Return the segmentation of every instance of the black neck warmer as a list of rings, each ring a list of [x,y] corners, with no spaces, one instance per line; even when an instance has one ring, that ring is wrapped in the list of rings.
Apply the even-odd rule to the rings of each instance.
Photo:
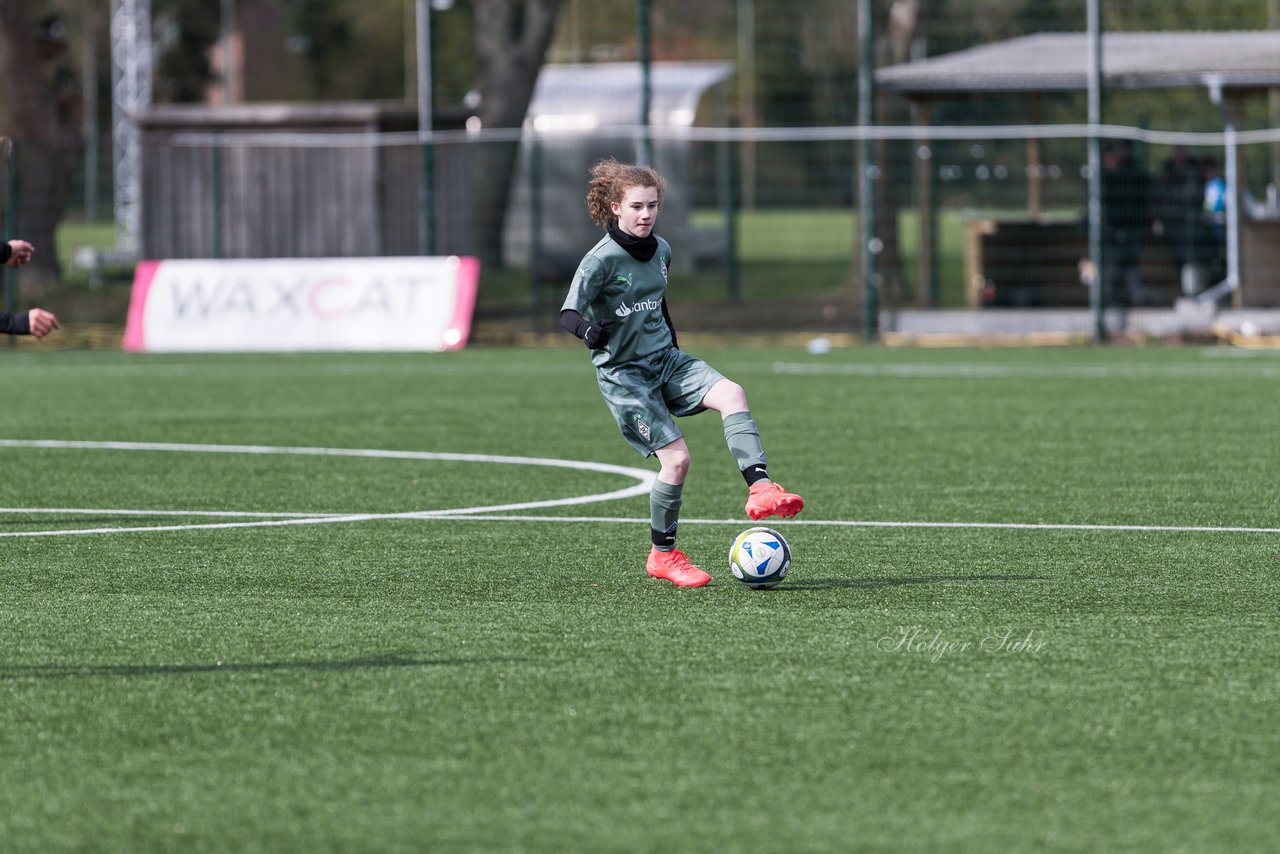
[[[658,243],[656,236],[652,234],[642,238],[631,235],[621,230],[616,220],[610,220],[608,227],[608,234],[635,259],[642,262],[647,262],[651,260],[657,251]]]

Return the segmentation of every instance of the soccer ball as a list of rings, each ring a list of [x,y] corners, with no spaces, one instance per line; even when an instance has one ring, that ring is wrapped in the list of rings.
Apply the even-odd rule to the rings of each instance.
[[[764,527],[754,527],[741,532],[733,542],[729,554],[730,568],[734,576],[745,584],[756,589],[768,589],[776,586],[786,577],[791,565],[791,551],[784,537],[775,530]]]

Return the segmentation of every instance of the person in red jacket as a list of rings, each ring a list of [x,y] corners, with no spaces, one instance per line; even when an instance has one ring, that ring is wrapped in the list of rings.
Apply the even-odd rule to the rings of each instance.
[[[0,312],[0,333],[20,335],[31,335],[38,339],[45,337],[51,330],[61,328],[55,314],[40,308],[33,308],[28,311],[19,313]],[[34,247],[28,242],[17,238],[6,242],[0,242],[0,262],[12,268],[17,268],[29,262],[34,254]]]

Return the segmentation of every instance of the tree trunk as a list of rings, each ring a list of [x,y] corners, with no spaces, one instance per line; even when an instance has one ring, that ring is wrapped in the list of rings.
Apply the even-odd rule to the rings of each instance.
[[[523,123],[538,74],[554,32],[559,0],[475,0],[475,35],[481,105],[479,113],[483,129],[519,128]],[[472,152],[472,195],[478,252],[483,264],[502,266],[502,234],[519,146],[517,141],[481,141]]]
[[[26,0],[8,0],[0,4],[0,76],[6,83],[5,95],[0,101],[0,134],[15,141],[19,201],[14,230],[7,221],[4,228],[10,237],[21,237],[37,247],[32,263],[23,269],[23,285],[53,282],[59,278],[56,247],[56,228],[64,211],[79,144],[74,108],[59,102],[59,93],[53,89],[45,63],[41,60],[28,13]]]

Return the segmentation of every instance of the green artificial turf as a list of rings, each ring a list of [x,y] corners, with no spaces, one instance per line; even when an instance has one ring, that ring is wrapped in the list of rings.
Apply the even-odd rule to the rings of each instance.
[[[1270,851],[1278,761],[1280,472],[1280,355],[1223,349],[900,350],[696,349],[747,390],[776,478],[809,502],[798,521],[776,521],[796,556],[791,576],[775,591],[747,590],[725,568],[728,543],[745,526],[743,487],[712,414],[682,421],[693,455],[679,545],[715,576],[711,587],[682,591],[646,577],[648,498],[536,506],[635,486],[644,474],[429,458],[440,453],[558,459],[654,471],[617,436],[580,348],[418,355],[159,356],[25,350],[0,355],[1,533],[0,570],[0,849],[16,852],[89,851]],[[274,447],[414,452],[424,459],[264,452]],[[254,446],[260,453],[137,448],[146,443]],[[32,445],[34,441],[137,443],[114,448]],[[534,504],[449,518],[439,510]]]

